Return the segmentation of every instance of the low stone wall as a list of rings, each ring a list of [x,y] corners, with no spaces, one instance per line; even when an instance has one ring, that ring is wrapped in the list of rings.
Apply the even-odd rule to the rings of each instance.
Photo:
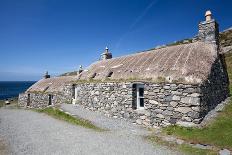
[[[28,97],[26,93],[20,93],[18,97],[18,105],[22,107],[26,107],[27,105]]]
[[[71,103],[73,95],[72,88],[73,90],[72,85],[66,85],[63,89],[63,91],[61,92],[50,92],[52,93],[46,92],[47,93],[41,92],[27,92],[19,94],[19,96],[18,105],[23,107],[30,106],[28,107],[39,108],[43,108],[48,106],[49,104],[49,95],[51,95],[51,104],[54,105],[58,105],[64,103]],[[28,93],[30,98],[28,100]]]
[[[199,123],[202,119],[199,114],[200,114],[200,91],[198,86],[181,84],[164,84],[144,83],[144,110],[134,109],[132,107],[133,98],[132,91],[132,82],[117,83],[115,82],[107,82],[103,83],[87,83],[77,84],[76,86],[78,90],[77,95],[77,103],[84,105],[88,109],[95,111],[99,111],[110,117],[119,118],[125,118],[137,123],[138,124],[142,124],[149,127],[156,126],[166,126],[172,124],[189,125],[193,125]]]

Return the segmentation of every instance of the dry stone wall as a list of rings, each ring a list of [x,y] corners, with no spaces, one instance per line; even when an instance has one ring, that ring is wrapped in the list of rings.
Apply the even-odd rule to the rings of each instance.
[[[229,80],[226,68],[225,67],[223,60],[223,55],[219,55],[221,56],[216,60],[211,69],[211,73],[206,81],[200,86],[202,96],[201,109],[201,115],[203,116],[207,115],[208,112],[213,109],[219,104],[225,100],[229,95]]]
[[[27,106],[28,97],[26,93],[20,93],[18,99],[18,105],[23,107]]]
[[[200,115],[200,103],[201,97],[199,88],[197,85],[175,84],[164,84],[144,83],[144,110],[136,109],[135,111],[132,107],[133,97],[132,86],[132,82],[117,83],[115,82],[108,82],[106,83],[87,83],[77,84],[76,86],[78,90],[77,95],[77,103],[84,105],[88,109],[95,111],[99,111],[110,117],[119,118],[125,118],[130,120],[135,123],[150,127],[155,126],[166,126],[172,124],[176,124],[192,126],[200,122],[202,118]]]
[[[48,106],[49,104],[49,96],[51,96],[51,104],[54,105],[58,105],[64,103],[70,103],[72,102],[73,92],[73,86],[71,85],[66,85],[63,90],[62,92],[27,92],[19,94],[19,100],[18,102],[19,106],[25,107],[28,106],[36,108],[43,108]],[[29,97],[29,99],[27,98]],[[28,95],[29,93],[29,96]]]

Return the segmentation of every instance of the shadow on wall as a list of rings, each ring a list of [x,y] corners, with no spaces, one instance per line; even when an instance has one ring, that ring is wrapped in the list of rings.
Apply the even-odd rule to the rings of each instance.
[[[205,116],[209,111],[213,109],[220,103],[226,99],[229,95],[229,79],[226,67],[225,59],[224,55],[220,54],[213,64],[211,68],[211,70],[210,74],[207,79],[200,87],[202,92],[201,105],[201,116]]]

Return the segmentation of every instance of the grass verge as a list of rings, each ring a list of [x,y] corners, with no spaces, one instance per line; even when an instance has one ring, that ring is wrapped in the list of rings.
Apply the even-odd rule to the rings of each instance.
[[[49,108],[39,109],[35,109],[35,111],[42,113],[44,113],[57,119],[62,120],[75,125],[81,126],[86,128],[93,129],[93,130],[101,132],[101,131],[105,131],[105,130],[98,127],[91,123],[90,121],[75,117],[74,117],[70,115],[65,113],[65,112],[58,110],[60,109],[50,107]]]
[[[0,108],[4,106],[5,104],[6,103],[2,100],[0,100]]]
[[[193,143],[209,144],[221,148],[226,148],[232,150],[232,101],[230,101],[231,103],[225,107],[224,111],[222,111],[214,121],[206,127],[202,128],[203,129],[197,128],[190,128],[175,126],[170,126],[166,128],[163,129],[164,133],[168,134],[169,135],[174,135],[181,138],[182,139],[189,141]]]
[[[177,151],[180,151],[188,155],[217,155],[217,151],[205,149],[194,148],[188,145],[184,144],[178,145],[179,144],[170,143],[163,141],[158,137],[154,136],[148,136],[147,139],[153,143],[155,144],[159,144],[167,147],[170,149]]]

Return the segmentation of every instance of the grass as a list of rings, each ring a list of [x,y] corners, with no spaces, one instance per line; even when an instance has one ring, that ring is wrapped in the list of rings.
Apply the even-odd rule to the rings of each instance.
[[[179,144],[170,143],[163,141],[159,138],[155,136],[148,136],[147,139],[151,141],[153,143],[162,145],[166,146],[170,149],[183,152],[184,153],[188,155],[217,155],[217,151],[216,150],[212,150],[204,149],[194,148],[188,145],[184,144],[178,145]]]
[[[37,112],[44,113],[57,119],[65,121],[72,124],[84,127],[84,128],[93,129],[93,130],[101,132],[101,131],[105,131],[105,130],[98,127],[91,123],[90,121],[75,117],[72,116],[56,108],[50,107],[42,109],[36,109]]]
[[[225,56],[226,64],[227,66],[227,70],[230,81],[230,94],[232,94],[232,53],[227,53]]]
[[[3,107],[5,105],[5,101],[4,100],[0,100],[0,107]]]
[[[18,98],[16,97],[8,99],[10,102],[10,106],[16,106],[18,102]],[[0,100],[0,107],[6,106],[5,105],[5,100]]]

